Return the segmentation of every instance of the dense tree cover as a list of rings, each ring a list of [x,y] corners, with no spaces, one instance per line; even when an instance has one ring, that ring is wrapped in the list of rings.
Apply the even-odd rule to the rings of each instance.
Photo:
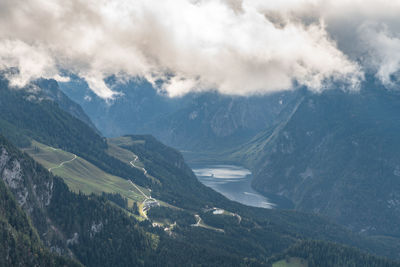
[[[322,266],[327,267],[335,267],[339,266],[344,267],[396,267],[400,266],[400,262],[395,262],[382,258],[366,254],[357,249],[337,244],[319,241],[303,241],[291,247],[282,255],[271,258],[269,262],[272,263],[286,257],[298,257],[306,260],[309,267],[318,267]]]
[[[88,266],[126,266],[135,265],[158,266],[198,265],[215,266],[265,265],[268,257],[285,249],[301,238],[294,231],[287,229],[288,225],[278,225],[280,221],[255,219],[243,216],[241,222],[231,216],[221,215],[214,216],[206,211],[198,211],[204,222],[212,227],[222,227],[225,232],[190,226],[195,222],[191,216],[193,212],[183,210],[159,208],[149,212],[149,217],[153,214],[160,219],[164,216],[169,222],[178,221],[171,233],[166,232],[161,228],[153,228],[149,222],[140,223],[117,206],[109,204],[107,196],[75,194],[71,192],[61,179],[53,177],[43,168],[27,156],[19,152],[3,139],[2,141],[9,154],[23,162],[22,167],[32,169],[24,171],[25,175],[29,173],[34,176],[29,178],[39,186],[42,181],[53,180],[53,194],[50,205],[41,213],[45,220],[51,221],[54,228],[65,237],[64,241],[69,249],[79,261]],[[300,230],[302,222],[293,222]],[[323,226],[324,230],[329,232],[329,227]],[[310,227],[318,225],[315,221]]]
[[[45,98],[39,98],[28,90],[9,89],[8,82],[0,77],[0,133],[20,147],[28,146],[31,138],[50,146],[57,147],[76,154],[84,158],[98,167],[107,172],[127,179],[131,179],[142,186],[151,183],[140,171],[131,167],[106,153],[107,145],[105,138],[101,137],[90,127],[80,120],[59,108],[58,104]]]
[[[225,198],[205,186],[199,182],[190,169],[184,162],[182,155],[175,150],[164,145],[151,136],[147,135],[139,135],[137,136],[128,136],[134,141],[145,141],[143,142],[135,142],[131,145],[122,145],[122,147],[131,151],[137,155],[144,164],[148,173],[160,181],[160,184],[154,184],[152,187],[152,195],[157,198],[178,206],[183,208],[194,209],[198,209],[208,205],[213,205],[213,202],[224,201]]]
[[[41,243],[36,231],[31,225],[29,220],[25,213],[20,209],[13,196],[6,187],[3,181],[0,178],[0,266],[80,266],[80,264],[72,260],[52,253]]]
[[[248,207],[232,202],[198,182],[191,170],[185,164],[182,157],[178,152],[163,145],[150,136],[131,136],[133,140],[145,141],[125,147],[135,153],[145,165],[150,174],[161,182],[151,184],[141,171],[106,154],[106,142],[91,129],[78,120],[60,110],[54,103],[46,101],[32,101],[27,99],[26,93],[2,88],[0,94],[5,96],[0,108],[7,107],[0,114],[0,118],[15,127],[15,131],[25,137],[35,137],[41,142],[73,152],[91,161],[96,165],[114,174],[121,173],[151,187],[153,196],[176,206],[183,211],[155,209],[153,215],[160,218],[164,214],[166,219],[179,221],[173,231],[169,233],[158,227],[153,228],[148,221],[140,223],[121,208],[109,203],[109,199],[119,199],[114,196],[87,196],[70,192],[62,180],[51,175],[42,167],[0,137],[0,142],[10,155],[21,162],[24,175],[24,184],[29,193],[28,202],[24,207],[41,236],[46,241],[46,245],[67,254],[71,252],[79,261],[89,266],[125,266],[136,265],[157,266],[208,265],[229,266],[265,264],[268,257],[285,249],[297,241],[308,238],[330,240],[358,246],[382,254],[393,255],[393,247],[365,239],[351,233],[338,226],[316,216],[287,211],[275,211]],[[240,223],[234,217],[207,214],[206,209],[215,206],[240,214],[242,219]],[[200,214],[206,223],[215,228],[223,228],[224,232],[192,226],[193,220],[189,215]],[[49,205],[42,203],[47,193],[52,193]],[[21,108],[21,113],[7,102],[17,102],[15,106]],[[62,127],[62,132],[57,128],[53,134],[52,128]],[[56,239],[46,238],[50,235],[56,235]],[[22,192],[13,190],[15,196]],[[17,104],[25,101],[26,106]],[[38,128],[30,120],[42,127]]]
[[[225,262],[225,266],[240,265],[243,261],[239,256],[231,254],[223,249],[218,249],[205,245],[201,242],[189,242],[182,237],[178,238],[172,237],[159,228],[155,228],[147,221],[140,223],[122,209],[110,203],[107,195],[102,196],[77,194],[70,191],[65,183],[60,178],[54,177],[41,166],[37,164],[27,155],[20,152],[0,136],[0,148],[6,149],[9,156],[19,161],[23,170],[26,187],[31,187],[30,181],[34,181],[37,188],[44,184],[52,183],[52,196],[50,205],[32,205],[28,207],[36,227],[41,233],[54,235],[51,229],[55,230],[56,234],[61,235],[63,239],[57,239],[55,244],[52,239],[46,240],[46,244],[58,251],[62,252],[63,246],[82,263],[87,266],[171,266],[190,265],[194,263],[211,266],[219,262]],[[37,195],[33,202],[39,202],[43,195]],[[203,233],[199,237],[208,236]],[[21,191],[14,191],[15,195]],[[34,194],[32,190],[28,194]],[[45,222],[51,222],[50,226]]]
[[[161,221],[161,222],[166,220],[171,224],[175,222],[180,225],[186,225],[195,224],[196,222],[193,213],[184,210],[168,208],[164,207],[154,207],[148,211],[148,216],[153,220],[157,221]]]
[[[161,185],[152,188],[152,195],[176,206],[187,209],[195,213],[200,213],[204,208],[217,207],[239,214],[244,219],[240,227],[235,224],[225,224],[224,228],[231,228],[233,233],[237,234],[242,233],[244,224],[255,225],[255,229],[260,232],[254,234],[245,227],[245,233],[252,237],[254,242],[263,244],[262,237],[272,242],[265,242],[267,247],[272,243],[278,249],[285,247],[298,238],[306,238],[319,239],[337,242],[359,247],[368,251],[391,257],[398,257],[397,250],[400,245],[398,241],[390,242],[365,238],[351,232],[338,225],[334,224],[323,218],[318,216],[291,211],[272,210],[250,207],[231,201],[200,183],[192,172],[187,166],[179,152],[160,143],[154,137],[146,135],[129,135],[134,142],[130,145],[121,145],[126,149],[130,150],[137,155],[144,164],[149,173],[161,181]],[[210,219],[212,224],[217,219],[205,214],[205,220]],[[267,253],[277,252],[273,249]],[[219,224],[216,224],[217,229]]]
[[[87,266],[129,266],[142,265],[147,254],[151,253],[152,249],[151,239],[133,217],[129,217],[125,212],[107,203],[104,198],[98,197],[93,195],[89,196],[81,194],[75,194],[69,191],[66,185],[59,179],[55,179],[54,192],[54,197],[49,208],[49,217],[57,224],[59,228],[68,238],[69,247],[80,261]]]
[[[83,110],[81,106],[73,101],[64,94],[59,87],[58,82],[53,79],[48,79],[40,78],[32,83],[40,88],[36,93],[39,97],[42,97],[51,100],[56,103],[57,103],[60,108],[64,111],[70,114],[76,118],[82,121],[86,124],[90,126],[95,132],[100,133],[90,119]]]
[[[102,192],[101,196],[106,199],[109,200],[117,205],[122,208],[126,209],[130,208],[128,206],[128,200],[119,194],[117,193],[108,193]],[[135,204],[137,205],[136,202]]]
[[[28,195],[27,203],[22,206],[30,216],[34,225],[44,240],[46,245],[57,251],[66,255],[74,255],[79,261],[87,266],[122,266],[143,265],[144,261],[153,250],[153,242],[150,234],[145,231],[133,217],[127,215],[124,210],[109,202],[107,195],[101,196],[77,194],[71,192],[61,178],[55,177],[40,165],[36,164],[28,155],[22,153],[0,136],[0,151],[7,151],[8,162],[19,161],[23,181],[12,188],[12,192],[15,196],[19,196],[23,193]],[[39,237],[34,230],[29,228],[25,229],[29,224],[25,214],[22,221],[15,226],[27,231],[30,239],[39,241]],[[13,218],[18,214],[9,206],[1,205],[6,207],[0,211],[9,217],[11,222],[22,220]],[[5,179],[3,169],[0,168],[1,178]],[[52,196],[49,204],[46,200],[48,195]],[[113,199],[119,199],[121,196],[112,196]],[[1,197],[6,195],[1,192]],[[48,236],[56,236],[54,239]]]
[[[400,155],[400,120],[398,115],[400,111],[400,95],[398,91],[388,91],[367,80],[367,84],[359,94],[351,94],[338,90],[327,91],[321,94],[304,93],[304,98],[299,99],[298,104],[278,126],[263,133],[243,147],[235,155],[251,169],[254,175],[253,187],[263,193],[277,194],[281,192],[294,203],[297,210],[319,213],[354,231],[375,236],[380,235],[400,238],[400,229],[398,225],[400,218],[400,166],[398,162]]]

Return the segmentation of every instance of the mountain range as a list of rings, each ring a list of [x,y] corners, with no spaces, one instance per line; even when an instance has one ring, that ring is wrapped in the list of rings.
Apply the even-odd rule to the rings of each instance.
[[[229,200],[199,182],[179,152],[161,143],[150,135],[127,135],[120,137],[108,138],[102,137],[92,124],[86,124],[87,117],[80,110],[78,114],[67,105],[76,106],[73,102],[62,101],[68,103],[63,108],[52,95],[61,95],[57,83],[43,80],[20,90],[11,88],[6,79],[1,79],[0,90],[0,131],[3,136],[0,140],[0,187],[3,193],[0,210],[3,252],[2,265],[35,264],[39,265],[132,266],[184,266],[189,265],[224,266],[268,266],[284,259],[301,259],[313,266],[334,266],[338,262],[343,262],[343,266],[400,266],[396,262],[378,257],[371,254],[397,259],[400,243],[397,239],[360,235],[317,215],[294,211],[276,210],[249,207]],[[286,107],[300,107],[301,103],[291,101]],[[212,212],[217,209],[223,210],[223,214]],[[41,94],[51,94],[47,98]]]
[[[367,76],[359,92],[350,92],[339,89],[333,89],[317,94],[301,89],[296,91],[263,96],[243,97],[223,96],[211,93],[192,94],[179,99],[167,99],[154,93],[149,84],[133,83],[118,88],[124,96],[118,99],[102,112],[98,109],[93,112],[91,102],[96,102],[95,106],[99,105],[99,99],[92,95],[92,101],[87,101],[77,95],[75,91],[66,85],[60,86],[65,93],[79,100],[84,109],[90,114],[97,113],[101,121],[114,121],[122,134],[130,131],[151,133],[167,144],[181,150],[190,162],[208,162],[231,163],[248,167],[254,175],[252,185],[254,189],[267,196],[278,195],[291,201],[296,210],[320,214],[329,218],[355,232],[399,238],[399,233],[395,223],[399,220],[399,154],[397,133],[399,132],[399,95],[397,91],[387,89],[372,76]],[[129,120],[129,114],[143,115],[149,119],[145,121]],[[134,111],[120,101],[135,101],[138,107]],[[156,109],[140,111],[149,104],[140,103],[157,103],[162,101],[164,105],[151,105]],[[110,119],[123,114],[128,117],[121,121]],[[101,130],[110,134],[104,125],[98,124]],[[170,107],[158,110],[157,106]],[[129,91],[132,87],[137,89]]]

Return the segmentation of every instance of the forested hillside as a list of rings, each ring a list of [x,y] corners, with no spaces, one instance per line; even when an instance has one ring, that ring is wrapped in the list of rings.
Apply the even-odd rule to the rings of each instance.
[[[80,104],[96,125],[106,136],[117,136],[129,134],[151,134],[166,144],[184,150],[214,152],[223,149],[229,149],[248,140],[266,127],[274,124],[277,117],[286,106],[291,104],[292,100],[297,97],[298,92],[288,92],[265,95],[246,97],[223,95],[213,92],[193,93],[177,98],[170,98],[157,92],[151,84],[144,80],[135,79],[125,83],[118,83],[115,77],[109,77],[106,81],[108,85],[120,93],[115,100],[106,102],[91,91],[83,80],[73,76],[69,82],[59,84],[64,93]]]
[[[269,210],[249,207],[230,201],[199,182],[179,152],[164,145],[151,136],[129,136],[107,140],[98,135],[95,131],[81,121],[63,111],[53,101],[29,99],[29,91],[16,91],[4,85],[1,89],[2,101],[0,117],[4,123],[1,132],[12,138],[20,146],[35,139],[45,144],[74,153],[105,171],[142,184],[162,206],[158,208],[151,208],[147,217],[138,217],[135,210],[124,205],[125,201],[120,197],[105,195],[88,195],[72,193],[62,179],[55,177],[39,164],[5,140],[1,138],[1,177],[31,221],[44,245],[56,253],[74,258],[86,266],[168,265],[172,266],[193,264],[226,266],[247,265],[268,265],[269,257],[281,253],[299,241],[311,239],[331,241],[358,247],[368,252],[396,258],[398,249],[396,242],[364,238],[317,216],[290,211]],[[131,164],[134,160],[130,153],[136,156],[142,167]],[[212,213],[215,208],[224,209],[222,215]],[[127,154],[115,156],[116,150]]]
[[[391,267],[397,266],[400,264],[383,258],[374,257],[366,254],[356,249],[336,244],[318,241],[303,241],[289,248],[284,254],[275,257],[270,260],[271,263],[275,262],[283,257],[285,262],[292,257],[300,258],[306,263],[308,267],[318,267],[322,266],[327,267],[334,267],[338,266],[345,267],[359,266],[370,267]]]
[[[54,177],[28,157],[17,150],[5,140],[1,138],[2,178],[13,193],[24,210],[28,213],[42,240],[52,251],[75,257],[82,263],[88,266],[118,266],[141,265],[150,266],[163,264],[172,265],[184,265],[195,263],[206,265],[222,265],[229,266],[241,264],[267,265],[268,257],[283,250],[298,240],[301,235],[325,238],[328,228],[332,233],[331,239],[341,238],[345,242],[349,242],[348,236],[338,227],[329,226],[328,222],[314,218],[289,213],[285,215],[277,212],[261,215],[258,219],[254,219],[243,213],[239,220],[231,215],[214,215],[206,210],[198,212],[206,224],[200,227],[193,227],[193,210],[182,210],[174,208],[163,215],[149,215],[155,219],[176,221],[174,229],[166,230],[153,226],[147,221],[140,223],[125,211],[109,202],[107,198],[93,195],[87,196],[70,192],[61,179]],[[304,221],[291,221],[297,217]],[[282,222],[285,216],[288,224]],[[355,235],[352,242],[357,242]],[[322,228],[317,230],[318,225]],[[239,242],[243,245],[238,247]]]
[[[51,253],[42,243],[35,228],[31,224],[30,220],[24,212],[19,206],[11,192],[6,187],[2,179],[0,181],[0,266],[81,266],[79,263],[65,257],[60,256],[55,253]]]
[[[80,120],[65,112],[59,108],[58,104],[51,100],[31,98],[32,94],[27,90],[19,90],[9,88],[7,80],[0,80],[0,129],[2,134],[8,138],[19,147],[25,147],[30,145],[31,139],[33,139],[50,146],[58,148],[77,154],[102,169],[112,174],[128,178],[135,177],[135,182],[141,184],[145,184],[149,182],[141,172],[124,164],[115,158],[110,156],[106,153],[107,145],[106,140],[98,134],[90,127]]]
[[[354,231],[366,234],[400,237],[399,229],[396,224],[400,219],[399,207],[400,199],[399,193],[400,187],[398,158],[400,149],[400,140],[397,134],[400,130],[400,121],[397,115],[400,111],[400,96],[398,92],[390,91],[371,85],[358,94],[350,94],[339,91],[326,92],[320,95],[309,94],[302,100],[289,119],[270,131],[266,131],[243,148],[236,155],[252,169],[255,177],[253,183],[254,188],[260,192],[280,194],[292,200],[297,210],[323,214]]]

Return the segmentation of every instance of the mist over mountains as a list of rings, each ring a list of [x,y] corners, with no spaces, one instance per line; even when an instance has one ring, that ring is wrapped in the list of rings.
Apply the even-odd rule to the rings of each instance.
[[[22,86],[33,80],[43,77],[64,81],[69,80],[66,71],[82,77],[97,96],[107,99],[117,97],[116,91],[103,80],[114,74],[120,83],[137,78],[147,80],[158,90],[172,96],[181,96],[187,93],[214,90],[224,94],[245,95],[255,95],[287,90],[304,86],[317,93],[331,87],[333,82],[342,82],[349,91],[358,90],[365,72],[372,70],[385,86],[393,87],[398,77],[399,57],[398,14],[400,7],[396,1],[333,1],[285,0],[278,3],[242,0],[226,1],[192,0],[146,1],[90,1],[74,0],[66,4],[62,1],[47,2],[42,0],[32,0],[25,2],[5,0],[0,3],[1,14],[0,43],[0,69],[18,68],[19,72],[8,75],[12,85]]]
[[[289,0],[277,1],[239,0],[97,0],[48,1],[44,0],[0,0],[0,266],[192,266],[353,267],[364,266],[379,267],[400,266],[400,86],[400,2],[386,0]]]
[[[397,239],[384,239],[371,236],[364,237],[318,216],[294,211],[269,210],[249,207],[229,200],[199,182],[179,152],[160,143],[153,137],[145,135],[133,135],[109,139],[99,136],[94,129],[69,113],[71,109],[61,109],[56,98],[32,98],[38,93],[10,88],[4,79],[0,86],[1,104],[0,131],[20,147],[18,148],[4,138],[0,138],[0,189],[4,192],[0,207],[2,239],[1,244],[7,252],[1,263],[12,265],[31,263],[75,266],[82,264],[86,266],[129,266],[190,265],[194,263],[209,266],[255,265],[268,266],[282,259],[299,257],[308,262],[323,265],[340,262],[345,266],[369,264],[373,266],[399,266],[396,262],[371,255],[369,253],[397,259]],[[161,207],[154,207],[146,212],[137,206],[143,207],[143,190],[161,203]],[[44,86],[41,97],[45,91],[51,95],[58,91],[57,84],[51,81],[43,81],[36,86]],[[213,213],[214,207],[223,210],[223,214]],[[132,164],[135,155],[140,161]],[[137,168],[135,164],[142,164],[143,168]],[[24,253],[25,257],[20,257],[18,253]],[[201,217],[201,224],[195,221]],[[142,191],[132,191],[140,187]],[[9,213],[16,209],[18,213]]]

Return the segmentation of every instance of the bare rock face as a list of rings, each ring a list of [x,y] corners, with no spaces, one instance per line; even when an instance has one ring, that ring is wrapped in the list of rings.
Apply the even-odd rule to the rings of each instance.
[[[18,204],[22,207],[26,207],[26,204],[29,193],[27,188],[25,187],[24,182],[22,175],[21,165],[19,161],[15,159],[12,161],[7,151],[3,148],[1,151],[0,161],[0,165],[1,177],[7,186],[12,190],[16,197]]]
[[[19,205],[30,214],[32,213],[35,208],[43,208],[49,205],[51,200],[52,195],[53,183],[52,179],[44,179],[42,180],[34,178],[34,174],[30,173],[25,173],[22,165],[24,164],[23,160],[18,159],[14,157],[11,157],[5,148],[1,148],[0,163],[0,170],[1,178],[14,194]]]
[[[49,218],[46,208],[50,205],[52,200],[54,183],[53,178],[45,169],[39,166],[31,159],[5,146],[0,143],[0,177],[12,193],[20,207],[24,210],[31,219],[44,243],[52,250],[60,254],[71,254],[67,247],[67,243],[62,233],[58,231]]]

